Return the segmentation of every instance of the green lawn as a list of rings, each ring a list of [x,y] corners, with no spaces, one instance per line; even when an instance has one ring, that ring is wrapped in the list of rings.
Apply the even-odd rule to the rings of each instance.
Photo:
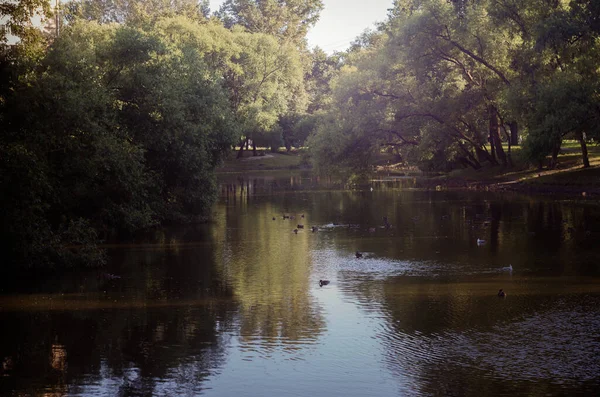
[[[555,170],[544,169],[540,170],[536,167],[527,164],[523,157],[520,146],[511,147],[511,154],[514,167],[485,167],[481,170],[465,169],[453,171],[437,178],[441,183],[461,181],[468,185],[473,184],[493,184],[508,185],[518,183],[535,188],[542,188],[556,186],[567,187],[571,189],[600,188],[600,145],[588,145],[589,156],[591,167],[587,169],[583,169],[579,143],[575,141],[565,141],[562,146],[558,166]],[[306,169],[310,167],[306,159],[306,149],[294,150],[288,153],[283,147],[276,153],[272,153],[264,147],[258,150],[259,156],[253,156],[252,151],[245,151],[243,158],[237,159],[237,151],[232,150],[222,166],[217,168],[217,173],[232,173]],[[403,168],[396,168],[394,164],[394,156],[382,152],[375,164],[383,171],[409,173],[420,173],[415,167]]]
[[[219,173],[233,172],[231,173],[253,171],[290,170],[305,168],[309,167],[305,159],[305,150],[294,150],[286,153],[285,149],[273,153],[266,149],[261,148],[257,151],[259,156],[253,156],[253,151],[244,151],[244,157],[237,159],[237,151],[231,151],[224,163],[215,170]]]
[[[600,145],[588,145],[589,158],[591,167],[584,170],[579,142],[575,141],[564,141],[558,158],[559,162],[558,167],[553,170],[545,168],[541,170],[527,163],[523,156],[522,150],[520,146],[511,147],[511,155],[513,166],[508,168],[499,166],[495,167],[485,167],[479,170],[467,169],[456,170],[436,178],[441,184],[447,183],[451,185],[488,185],[503,184],[508,185],[518,183],[535,188],[540,187],[560,186],[572,188],[600,188]],[[412,170],[414,166],[406,169],[394,164],[390,155],[382,153],[377,162],[378,168],[382,171],[399,172]],[[505,153],[509,147],[504,145]]]
[[[527,164],[522,155],[520,146],[510,148],[514,165],[512,168],[492,167],[477,171],[471,170],[461,170],[451,173],[450,177],[460,177],[468,180],[498,183],[514,183],[519,182],[533,186],[556,186],[554,185],[577,187],[600,187],[600,145],[588,145],[589,158],[591,167],[584,170],[579,143],[575,141],[564,141],[558,159],[558,167],[552,170],[544,168],[540,170],[534,166]]]

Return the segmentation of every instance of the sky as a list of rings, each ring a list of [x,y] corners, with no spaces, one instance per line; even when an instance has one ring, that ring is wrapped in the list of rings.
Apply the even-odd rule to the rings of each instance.
[[[324,8],[321,12],[319,21],[309,32],[307,37],[309,46],[311,48],[318,46],[328,53],[345,50],[349,47],[349,44],[367,28],[373,28],[376,22],[381,22],[385,21],[387,14],[387,10],[392,7],[393,0],[323,0]],[[210,5],[211,11],[217,11],[224,0],[210,0]]]

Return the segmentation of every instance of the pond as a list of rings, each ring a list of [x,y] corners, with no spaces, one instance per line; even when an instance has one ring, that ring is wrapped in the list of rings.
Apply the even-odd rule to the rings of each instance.
[[[0,340],[0,395],[145,396],[201,395],[212,396],[448,395],[465,396],[593,394],[600,389],[600,212],[599,202],[480,192],[419,190],[415,179],[374,180],[370,188],[352,192],[333,182],[302,174],[271,176],[222,176],[221,195],[209,224],[161,230],[125,243],[106,244],[111,260],[106,269],[65,275],[40,282],[3,283],[0,299],[0,318],[3,336]],[[500,288],[508,295],[502,299],[496,296]]]

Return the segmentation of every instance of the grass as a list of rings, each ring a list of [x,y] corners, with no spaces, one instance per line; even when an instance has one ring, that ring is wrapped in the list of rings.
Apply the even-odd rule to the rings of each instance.
[[[588,145],[588,154],[590,162],[590,168],[584,169],[579,143],[575,141],[564,141],[558,159],[558,165],[556,169],[541,169],[527,164],[521,152],[521,147],[512,147],[513,168],[489,167],[479,171],[471,170],[461,170],[450,173],[449,178],[461,178],[475,183],[480,182],[487,184],[507,185],[518,184],[525,188],[540,189],[553,187],[562,188],[569,188],[573,190],[589,188],[600,188],[600,145]]]
[[[244,151],[243,158],[237,158],[238,150],[232,150],[224,162],[225,163],[216,169],[217,173],[233,173],[280,170],[293,170],[305,168],[309,168],[305,158],[305,149],[293,150],[289,152],[283,149],[273,153],[265,148],[260,148],[257,150],[258,156],[254,156],[252,151]]]
[[[527,163],[520,146],[511,147],[512,168],[499,166],[493,167],[487,166],[479,170],[467,169],[462,169],[430,178],[425,183],[434,186],[438,185],[457,188],[466,187],[475,188],[486,187],[495,189],[557,192],[574,193],[592,192],[600,195],[600,145],[588,145],[588,154],[591,168],[584,169],[579,142],[575,141],[564,141],[558,159],[558,165],[556,169],[540,169]],[[382,154],[378,162],[380,171],[398,174],[419,173],[412,168],[403,168],[396,164],[390,164],[389,156]],[[505,144],[504,149],[508,149]]]
[[[564,141],[558,159],[558,167],[554,169],[539,169],[528,164],[525,160],[520,146],[511,147],[511,155],[513,162],[513,167],[485,167],[479,170],[468,169],[456,170],[444,175],[432,178],[431,183],[435,185],[439,184],[451,187],[473,187],[486,186],[503,189],[551,191],[561,191],[574,193],[591,192],[600,194],[600,145],[588,145],[589,158],[591,167],[584,170],[578,141]],[[272,153],[265,148],[259,148],[258,153],[263,155],[253,156],[252,151],[245,151],[243,158],[237,159],[237,151],[232,151],[222,166],[217,169],[217,173],[235,173],[286,170],[295,170],[311,168],[306,159],[306,149],[295,150],[288,152],[283,148],[276,153]],[[394,156],[383,153],[377,159],[376,164],[380,170],[394,174],[432,176],[421,172],[414,167],[400,168],[393,164]]]

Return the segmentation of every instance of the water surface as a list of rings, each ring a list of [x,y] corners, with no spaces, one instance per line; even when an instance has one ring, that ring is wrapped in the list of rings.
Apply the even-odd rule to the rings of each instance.
[[[268,395],[326,396],[405,395],[554,395],[593,394],[600,389],[600,246],[600,208],[596,202],[552,199],[488,193],[414,190],[415,180],[373,182],[373,190],[349,191],[334,182],[303,175],[264,177],[223,176],[221,194],[211,224],[161,230],[127,242],[113,242],[107,246],[112,259],[106,270],[64,275],[41,282],[25,280],[3,284],[0,300],[0,320],[4,329],[0,341],[0,395],[78,396],[151,395],[263,396]],[[500,287],[509,295],[503,299],[495,296]],[[331,281],[320,288],[319,279]],[[384,215],[392,227],[385,228]]]

